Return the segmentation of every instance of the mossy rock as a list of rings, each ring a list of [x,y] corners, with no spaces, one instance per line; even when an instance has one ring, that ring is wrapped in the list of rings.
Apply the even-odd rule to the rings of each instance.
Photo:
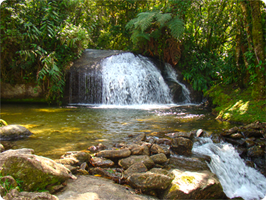
[[[10,175],[21,182],[21,187],[24,191],[28,191],[45,190],[49,186],[58,185],[62,183],[68,179],[72,177],[69,170],[62,165],[56,163],[52,160],[44,157],[33,155],[20,155],[12,156],[6,159],[4,163],[2,171],[2,175]]]

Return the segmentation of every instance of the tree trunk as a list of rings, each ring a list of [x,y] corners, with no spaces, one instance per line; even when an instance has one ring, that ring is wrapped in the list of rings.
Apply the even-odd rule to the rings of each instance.
[[[255,96],[261,96],[265,94],[265,81],[266,83],[265,76],[266,69],[265,60],[265,53],[264,49],[265,45],[263,35],[262,23],[260,7],[261,3],[260,1],[255,1],[251,0],[250,3],[252,19],[252,35],[254,48],[254,52],[256,57],[257,66],[256,69],[257,77],[257,82],[255,87],[256,92]]]

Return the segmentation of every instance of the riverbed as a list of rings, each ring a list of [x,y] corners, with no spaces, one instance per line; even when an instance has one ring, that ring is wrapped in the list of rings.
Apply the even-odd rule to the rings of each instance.
[[[45,156],[54,159],[58,158],[63,154],[68,151],[86,150],[90,146],[100,143],[107,145],[125,141],[128,135],[144,132],[148,135],[160,136],[160,133],[173,132],[179,131],[186,132],[199,129],[203,129],[210,135],[215,132],[219,132],[223,129],[231,128],[233,125],[227,122],[222,122],[216,119],[209,111],[198,105],[153,105],[131,106],[117,106],[89,105],[83,104],[58,107],[59,106],[50,106],[43,104],[1,104],[1,119],[3,119],[9,124],[16,124],[24,126],[30,130],[33,134],[29,138],[17,141],[13,141],[9,143],[13,149],[24,148],[34,148],[35,154]]]

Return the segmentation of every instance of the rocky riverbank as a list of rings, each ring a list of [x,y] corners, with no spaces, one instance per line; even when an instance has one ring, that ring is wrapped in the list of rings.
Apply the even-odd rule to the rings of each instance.
[[[211,199],[217,199],[226,198],[221,185],[216,175],[211,172],[206,164],[210,162],[209,157],[196,154],[191,151],[193,143],[206,134],[203,129],[198,131],[186,133],[180,132],[165,133],[163,137],[147,136],[143,133],[138,135],[129,135],[125,143],[118,143],[108,147],[101,143],[95,146],[90,147],[85,151],[68,152],[59,159],[53,160],[39,156],[33,154],[33,150],[28,149],[12,150],[3,151],[0,155],[1,183],[4,183],[9,176],[10,182],[14,183],[13,188],[17,187],[13,178],[20,181],[19,188],[29,192],[33,195],[45,195],[31,192],[38,190],[48,190],[47,199],[64,199],[68,198],[75,199],[82,199],[81,195],[85,200],[90,194],[92,199],[99,198],[100,192],[93,192],[95,185],[101,183],[107,187],[102,187],[103,190],[111,186],[117,193],[117,199],[123,198],[121,195],[136,195],[141,199]],[[225,141],[233,144],[249,166],[256,168],[265,176],[265,153],[266,123],[261,123],[257,122],[246,126],[235,127],[224,131],[215,137],[213,136],[214,142],[218,142]],[[1,195],[6,199],[16,199],[17,194],[26,196],[30,194],[28,192],[20,193],[16,190],[8,190],[2,184],[1,191]],[[102,182],[105,177],[107,182]],[[118,191],[123,191],[120,195]]]

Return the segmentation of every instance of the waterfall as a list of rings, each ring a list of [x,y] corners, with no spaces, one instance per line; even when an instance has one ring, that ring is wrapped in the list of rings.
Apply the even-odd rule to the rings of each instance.
[[[89,50],[84,52],[84,56],[77,60],[70,70],[67,81],[68,89],[66,89],[65,96],[66,101],[70,104],[98,104],[120,106],[124,106],[166,104],[174,104],[173,97],[181,97],[174,102],[185,103],[190,103],[189,91],[185,86],[177,80],[177,75],[173,68],[169,64],[165,64],[164,68],[155,66],[153,62],[149,58],[139,55],[135,55],[129,52],[103,57],[104,56],[113,52],[104,52],[102,57],[101,52]],[[174,91],[175,93],[169,87],[169,82],[174,83],[174,85],[178,85],[178,90]]]
[[[186,86],[179,81],[178,81],[177,77],[177,73],[176,72],[169,63],[165,63],[165,69],[167,77],[168,80],[172,80],[171,81],[176,83],[182,87],[182,93],[185,99],[186,100],[182,103],[191,103],[190,95],[190,91],[188,90]]]
[[[102,61],[102,75],[103,83],[102,100],[103,104],[127,105],[144,104],[167,104],[172,103],[172,98],[169,89],[162,76],[160,72],[146,57],[140,56],[136,56],[131,53],[126,53],[118,55],[112,56],[107,58]]]
[[[244,162],[231,144],[225,143],[214,144],[210,138],[202,138],[194,144],[193,148],[193,152],[203,154],[211,157],[211,161],[208,165],[212,172],[216,174],[220,181],[224,191],[228,198],[241,197],[246,200],[263,199],[266,194],[266,178],[256,170],[253,168],[246,166]]]

